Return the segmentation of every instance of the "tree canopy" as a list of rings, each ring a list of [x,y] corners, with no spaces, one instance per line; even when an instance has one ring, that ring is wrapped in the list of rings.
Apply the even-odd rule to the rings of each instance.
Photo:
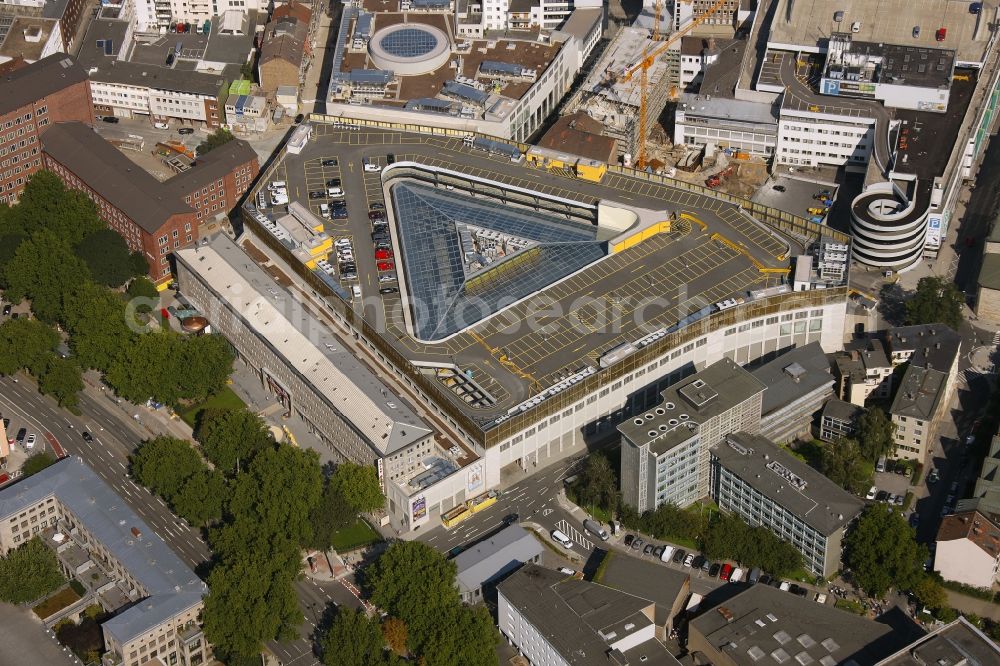
[[[588,456],[577,480],[573,485],[577,503],[586,507],[599,507],[609,512],[613,512],[617,509],[619,502],[618,484],[616,475],[607,456],[599,452]]]
[[[274,445],[274,440],[261,417],[245,409],[206,409],[201,413],[195,435],[200,444],[205,455],[219,470],[227,474],[234,473],[238,462],[245,466],[255,454]]]
[[[27,458],[21,467],[21,472],[25,478],[42,470],[54,464],[56,460],[52,455],[46,452],[39,452]]]
[[[152,309],[159,300],[159,292],[154,284],[148,277],[140,276],[131,281],[128,286],[126,292],[126,296],[131,300],[135,300],[136,304],[135,308],[138,313],[147,313]]]
[[[38,537],[34,537],[16,549],[9,552],[6,557],[0,558],[0,600],[8,603],[17,604],[33,601],[57,589],[66,582],[61,572],[54,552],[41,542]]]
[[[963,321],[962,310],[965,301],[962,293],[952,281],[939,276],[927,276],[919,279],[915,293],[906,302],[906,317],[908,325],[941,323],[957,330]]]
[[[224,478],[219,471],[205,469],[196,472],[185,480],[180,486],[172,499],[172,504],[175,511],[190,523],[197,526],[203,526],[221,519],[228,490]]]
[[[132,256],[123,238],[115,231],[106,228],[97,230],[84,237],[76,247],[75,254],[87,264],[94,282],[109,287],[119,287],[136,274],[137,262]],[[148,265],[139,275],[148,273]]]
[[[59,321],[63,315],[63,298],[78,281],[90,279],[89,270],[84,262],[72,252],[69,246],[52,232],[42,229],[20,244],[13,257],[4,268],[4,275],[7,285],[7,298],[15,303],[29,297],[32,301],[32,310],[39,319],[48,323]]]
[[[871,484],[874,472],[874,465],[866,459],[857,440],[849,438],[840,438],[823,446],[819,463],[820,471],[836,484],[856,495],[864,495],[867,491]]]
[[[143,443],[130,458],[133,476],[143,485],[170,501],[176,496],[184,482],[196,473],[205,469],[204,464],[189,442],[166,436],[160,436]]]
[[[9,375],[26,368],[34,374],[40,374],[45,368],[48,360],[59,341],[59,337],[52,328],[36,320],[20,319],[10,319],[0,324],[0,374]]]
[[[11,233],[33,236],[40,231],[48,231],[66,247],[74,246],[90,233],[105,227],[92,200],[80,191],[67,189],[57,174],[42,169],[31,176],[17,206],[12,206],[0,220],[0,235]]]
[[[860,446],[861,453],[867,461],[874,463],[883,455],[890,456],[894,454],[896,446],[895,441],[896,424],[891,421],[882,409],[876,406],[868,409],[859,417],[856,428],[856,438]]]
[[[924,573],[922,566],[928,555],[926,548],[915,541],[913,530],[899,513],[880,504],[868,506],[846,537],[844,561],[849,568],[854,582],[872,597],[881,598],[890,589],[911,590],[919,583]]]
[[[225,144],[233,140],[236,137],[227,129],[221,127],[211,134],[201,143],[197,147],[197,156],[203,156],[212,150]]]
[[[332,547],[334,537],[337,532],[351,523],[357,511],[346,500],[337,489],[327,482],[320,499],[312,513],[311,519],[313,534],[309,545],[319,550],[326,551]]]
[[[363,466],[348,462],[343,462],[335,468],[329,480],[330,486],[339,493],[350,506],[357,512],[369,512],[384,508],[385,500],[375,467],[370,465]]]
[[[801,554],[789,543],[780,539],[765,527],[752,527],[743,522],[738,516],[727,514],[714,515],[701,544],[704,554],[711,559],[734,559],[748,567],[759,567],[778,576],[786,575],[803,566]]]
[[[39,389],[45,394],[54,397],[61,407],[75,407],[78,403],[78,392],[83,389],[82,371],[74,359],[65,359],[51,354],[44,369],[38,376]]]
[[[323,632],[320,644],[323,662],[327,666],[392,666],[403,663],[396,655],[386,649],[386,643],[377,620],[369,617],[363,610],[354,610],[341,607],[336,612],[328,628]]]

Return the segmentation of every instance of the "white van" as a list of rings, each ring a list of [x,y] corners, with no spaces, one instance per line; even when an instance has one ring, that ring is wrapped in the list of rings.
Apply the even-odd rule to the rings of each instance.
[[[741,581],[744,573],[744,570],[741,568],[737,568],[732,571],[729,580],[730,583],[737,583]]]
[[[362,295],[361,289],[359,285],[354,285],[352,288],[353,297],[356,299],[360,299]]]
[[[663,552],[660,557],[661,561],[665,563],[669,563],[675,551],[675,547],[668,545],[666,545]]]
[[[558,530],[552,530],[551,535],[552,539],[567,549],[572,549],[574,543],[565,534]]]
[[[286,189],[286,181],[274,181],[268,185],[268,189],[272,191],[280,189]]]

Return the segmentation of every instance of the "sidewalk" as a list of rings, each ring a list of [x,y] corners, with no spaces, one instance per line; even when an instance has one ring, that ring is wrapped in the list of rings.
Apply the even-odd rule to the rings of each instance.
[[[1000,621],[1000,605],[984,600],[972,597],[947,589],[945,590],[949,605],[960,612],[973,613],[981,617],[989,618],[995,621]]]

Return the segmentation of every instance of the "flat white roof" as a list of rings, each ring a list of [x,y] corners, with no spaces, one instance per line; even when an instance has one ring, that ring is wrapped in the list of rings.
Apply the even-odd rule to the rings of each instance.
[[[175,252],[176,256],[214,290],[230,309],[238,313],[249,329],[265,341],[332,407],[352,423],[355,428],[371,442],[381,455],[387,455],[422,440],[433,432],[419,416],[349,351],[327,326],[310,313],[292,294],[279,285],[228,237],[221,233],[207,244]]]

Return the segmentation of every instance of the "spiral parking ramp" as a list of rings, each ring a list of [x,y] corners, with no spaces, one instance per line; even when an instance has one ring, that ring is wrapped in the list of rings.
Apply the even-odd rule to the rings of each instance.
[[[901,271],[911,267],[921,258],[927,231],[927,217],[930,206],[930,188],[912,179],[901,183],[893,181],[872,185],[854,199],[851,205],[851,232],[853,240],[852,254],[855,260],[868,266]]]

